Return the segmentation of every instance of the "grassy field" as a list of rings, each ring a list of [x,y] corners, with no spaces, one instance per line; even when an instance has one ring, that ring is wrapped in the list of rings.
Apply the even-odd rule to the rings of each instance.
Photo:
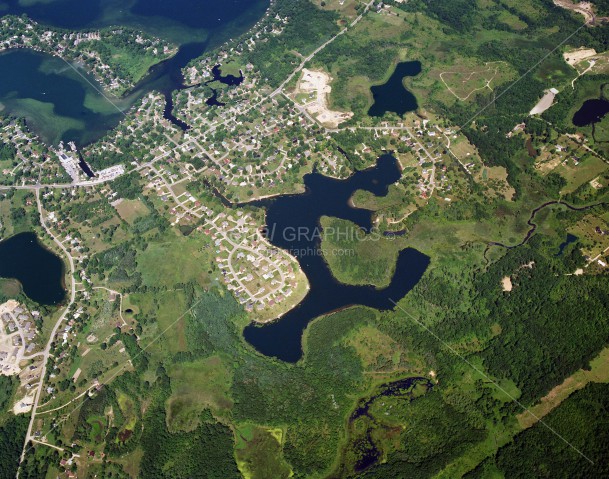
[[[195,281],[204,288],[209,284],[208,267],[212,251],[199,235],[197,238],[181,237],[170,231],[166,242],[157,242],[149,244],[148,248],[139,254],[137,259],[138,269],[142,275],[143,283],[150,286],[171,288],[180,283]]]
[[[335,218],[323,217],[320,222],[324,231],[322,242],[322,248],[324,256],[337,280],[346,284],[371,284],[378,287],[383,287],[389,284],[393,275],[399,251],[405,246],[400,238],[386,238],[377,233],[367,236],[353,223]]]
[[[207,358],[185,363],[178,363],[171,365],[168,372],[171,379],[172,394],[167,403],[167,420],[168,428],[173,431],[191,431],[199,425],[199,417],[204,408],[209,408],[216,414],[224,415],[232,406],[232,400],[229,393],[231,382],[230,371],[219,356],[213,356]]]
[[[123,199],[120,203],[115,206],[117,212],[121,218],[131,225],[132,225],[137,218],[143,217],[148,215],[149,211],[146,205],[140,200],[127,200]]]
[[[424,367],[424,361],[415,353],[396,341],[388,335],[370,325],[365,325],[351,331],[344,343],[353,347],[359,356],[366,371],[371,374],[391,376],[397,374],[425,374]]]
[[[235,455],[239,469],[245,479],[284,479],[292,476],[292,472],[289,466],[284,460],[282,452],[284,430],[278,428],[272,429],[250,424],[246,424],[235,427]]]
[[[21,293],[21,284],[17,280],[11,279],[4,279],[0,278],[0,297],[2,296],[14,298]]]
[[[569,161],[562,163],[553,170],[567,180],[567,184],[560,192],[564,194],[573,192],[586,183],[591,181],[609,169],[609,165],[596,156],[588,155],[585,160],[580,162],[576,165],[573,161]]]

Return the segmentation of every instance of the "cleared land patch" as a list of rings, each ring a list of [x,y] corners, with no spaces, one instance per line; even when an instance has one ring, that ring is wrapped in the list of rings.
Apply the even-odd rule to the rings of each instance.
[[[229,396],[230,385],[232,381],[230,372],[218,355],[190,362],[176,363],[170,367],[169,372],[171,383],[172,394],[167,404],[167,418],[168,428],[173,431],[180,430],[186,431],[193,430],[198,426],[201,413],[204,408],[208,407],[218,414],[231,408],[233,403]]]
[[[329,74],[322,71],[309,70],[305,68],[301,79],[294,95],[298,103],[302,104],[307,112],[325,126],[335,128],[341,123],[349,119],[353,116],[353,112],[342,112],[331,110],[328,105],[328,96],[331,92],[331,88],[330,84],[332,80]]]
[[[497,83],[506,79],[508,66],[505,62],[492,62],[479,67],[468,65],[453,65],[449,71],[443,71],[438,75],[450,93],[454,95],[459,101],[466,101],[474,94],[479,91],[487,89],[493,91],[492,82]]]
[[[114,205],[117,212],[121,218],[131,225],[137,218],[146,216],[150,213],[148,209],[144,203],[140,200],[128,200],[122,199],[117,201]]]

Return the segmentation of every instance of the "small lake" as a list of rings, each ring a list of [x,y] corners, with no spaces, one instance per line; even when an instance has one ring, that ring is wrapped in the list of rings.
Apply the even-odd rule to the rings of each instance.
[[[27,232],[18,234],[0,242],[0,277],[18,280],[21,284],[24,292],[28,297],[39,304],[52,305],[62,302],[66,296],[66,292],[64,288],[64,265],[61,259],[41,244],[34,233]]]
[[[385,84],[370,87],[374,101],[368,112],[369,116],[379,117],[388,112],[393,112],[401,116],[408,112],[418,110],[418,103],[414,94],[404,87],[403,81],[405,77],[413,77],[421,73],[422,67],[420,61],[411,61],[409,62],[402,62],[397,65],[393,73]]]
[[[399,254],[394,275],[389,286],[383,289],[377,289],[372,286],[353,286],[340,283],[335,279],[323,256],[318,253],[321,241],[320,235],[308,234],[319,230],[321,216],[335,217],[351,221],[368,233],[373,230],[372,211],[350,206],[349,201],[355,191],[364,190],[379,196],[385,196],[388,192],[388,186],[400,179],[401,173],[397,160],[392,155],[383,155],[378,159],[375,167],[357,172],[347,179],[339,180],[327,177],[315,172],[304,177],[306,192],[298,195],[287,195],[248,204],[267,208],[266,221],[267,237],[272,244],[290,252],[296,257],[310,284],[310,290],[299,306],[285,314],[281,319],[264,326],[250,325],[244,329],[244,338],[263,354],[289,362],[297,362],[302,356],[301,340],[304,329],[315,318],[352,305],[362,305],[385,311],[394,308],[392,300],[397,302],[417,284],[429,265],[429,257],[412,248],[403,249]],[[309,232],[304,234],[292,234],[300,231]]]
[[[0,14],[26,14],[38,22],[56,27],[75,29],[99,28],[112,25],[124,25],[140,29],[174,42],[181,46],[174,57],[151,68],[149,73],[124,99],[110,98],[118,109],[107,101],[97,90],[103,89],[91,76],[82,77],[61,59],[25,50],[11,51],[0,56],[0,113],[26,118],[29,127],[46,142],[52,144],[71,140],[82,146],[95,141],[117,125],[123,116],[118,110],[126,110],[147,93],[154,90],[163,93],[166,100],[165,117],[183,130],[188,127],[173,115],[171,92],[184,87],[181,70],[193,59],[230,38],[234,38],[249,29],[264,14],[270,0],[175,0],[170,2],[155,0],[48,0],[40,1],[0,0]]]
[[[594,124],[600,122],[605,115],[609,112],[609,101],[600,98],[598,99],[594,99],[586,100],[578,111],[574,115],[572,121],[575,126],[582,127]]]

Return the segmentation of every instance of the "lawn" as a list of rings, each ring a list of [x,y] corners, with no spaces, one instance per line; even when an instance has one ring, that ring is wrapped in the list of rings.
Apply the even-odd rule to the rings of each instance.
[[[602,173],[608,170],[607,164],[596,156],[588,155],[575,166],[573,160],[568,160],[555,168],[554,172],[558,173],[567,180],[567,184],[560,192],[564,194],[573,192],[579,188],[583,184],[591,181]]]

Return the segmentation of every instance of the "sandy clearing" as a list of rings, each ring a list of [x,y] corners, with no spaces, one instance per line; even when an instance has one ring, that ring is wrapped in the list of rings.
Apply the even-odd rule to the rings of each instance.
[[[511,292],[513,288],[513,284],[512,284],[510,276],[507,276],[502,279],[502,287],[504,292]]]
[[[554,4],[562,8],[567,9],[580,14],[584,16],[586,23],[593,23],[595,18],[593,7],[593,3],[585,1],[575,4],[570,0],[553,0]]]
[[[579,63],[584,60],[593,56],[597,55],[596,49],[586,48],[582,48],[572,51],[563,53],[563,58],[570,66],[575,67]]]
[[[16,402],[13,407],[13,412],[15,415],[28,413],[32,409],[33,401],[34,403],[35,389],[24,396],[24,397]]]
[[[19,306],[19,303],[15,300],[9,300],[4,303],[0,305],[0,315],[5,313],[8,312],[12,312],[15,308]]]
[[[556,89],[552,88],[553,89],[547,90],[545,94],[529,113],[530,116],[535,115],[541,114],[547,110],[553,105],[555,97],[558,92]]]
[[[298,86],[296,92],[315,93],[315,99],[304,106],[308,113],[317,119],[319,122],[328,127],[335,128],[341,123],[349,119],[353,116],[353,112],[342,112],[330,110],[328,103],[328,96],[331,92],[331,88],[330,84],[332,79],[328,74],[322,71],[316,71],[303,68],[303,74]]]

